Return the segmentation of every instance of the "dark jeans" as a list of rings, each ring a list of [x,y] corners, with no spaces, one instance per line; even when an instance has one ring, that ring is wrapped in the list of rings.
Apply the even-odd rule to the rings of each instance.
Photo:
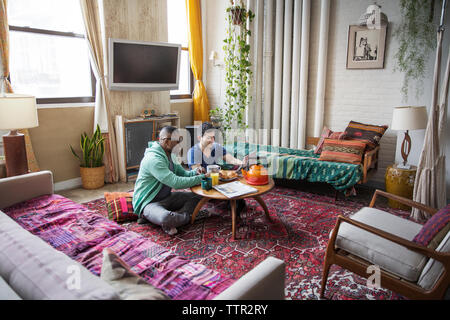
[[[201,197],[189,192],[172,192],[170,195],[161,201],[149,203],[144,209],[142,213],[145,218],[153,223],[161,226],[166,231],[189,223],[193,212]]]

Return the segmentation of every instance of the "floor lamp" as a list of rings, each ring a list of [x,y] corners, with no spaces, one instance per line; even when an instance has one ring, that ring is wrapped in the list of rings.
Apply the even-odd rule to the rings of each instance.
[[[3,137],[3,142],[4,148],[6,169],[7,177],[28,173],[28,167],[26,154],[25,139],[23,134],[18,133],[18,129],[26,129],[38,126],[38,120],[36,104],[36,98],[32,96],[20,94],[13,94],[5,93],[0,95],[0,129],[11,131]]]

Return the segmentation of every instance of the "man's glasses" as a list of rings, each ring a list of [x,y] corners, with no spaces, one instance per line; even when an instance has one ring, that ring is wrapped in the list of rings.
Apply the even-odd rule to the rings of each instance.
[[[175,142],[180,143],[183,141],[183,137],[181,135],[178,139],[178,140],[173,139],[170,137],[162,138],[160,139],[161,141],[166,140],[170,140]]]

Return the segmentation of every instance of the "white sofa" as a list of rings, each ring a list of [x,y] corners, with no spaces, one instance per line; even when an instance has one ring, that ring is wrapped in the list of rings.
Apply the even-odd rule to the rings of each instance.
[[[55,249],[45,242],[27,231],[1,211],[2,208],[42,195],[53,193],[53,179],[51,171],[41,171],[41,172],[0,179],[0,299],[67,299],[71,300],[102,299],[119,299],[118,295],[110,285],[90,272],[82,265]],[[284,299],[285,265],[283,261],[272,257],[269,257],[238,280],[214,299],[221,300],[275,300]],[[81,281],[84,285],[76,290],[68,287],[69,267],[80,270]]]

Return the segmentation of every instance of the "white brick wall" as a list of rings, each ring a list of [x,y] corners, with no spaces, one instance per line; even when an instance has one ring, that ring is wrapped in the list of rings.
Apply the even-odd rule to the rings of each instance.
[[[424,82],[424,94],[417,99],[412,89],[408,101],[402,101],[401,90],[403,74],[394,71],[394,58],[398,45],[391,33],[400,21],[399,0],[381,0],[376,2],[382,6],[381,10],[387,15],[389,22],[387,36],[384,69],[354,70],[346,70],[346,57],[348,28],[349,24],[356,24],[360,16],[373,1],[369,0],[331,0],[325,105],[325,112],[324,125],[335,131],[343,131],[350,120],[379,125],[391,124],[393,107],[404,105],[424,105],[428,107],[431,101],[432,79],[434,56],[429,59],[427,77]],[[320,9],[320,1],[312,1],[308,90],[307,135],[313,135],[315,98],[317,72],[318,40]],[[206,1],[207,25],[207,52],[214,50],[219,52],[219,56],[223,59],[222,42],[225,36],[225,10],[228,4],[228,0]],[[389,129],[381,141],[379,170],[372,180],[377,186],[384,185],[384,174],[387,166],[401,160],[398,150],[404,133],[399,133],[399,142],[397,142],[397,132]],[[223,104],[224,96],[224,71],[209,64],[206,73],[206,86],[211,105]],[[409,160],[412,164],[417,164],[423,143],[424,130],[411,132],[412,140],[412,148]],[[450,185],[450,176],[449,152],[447,149],[447,184]],[[443,47],[448,48],[450,32],[447,29]],[[442,57],[446,57],[446,49]]]

